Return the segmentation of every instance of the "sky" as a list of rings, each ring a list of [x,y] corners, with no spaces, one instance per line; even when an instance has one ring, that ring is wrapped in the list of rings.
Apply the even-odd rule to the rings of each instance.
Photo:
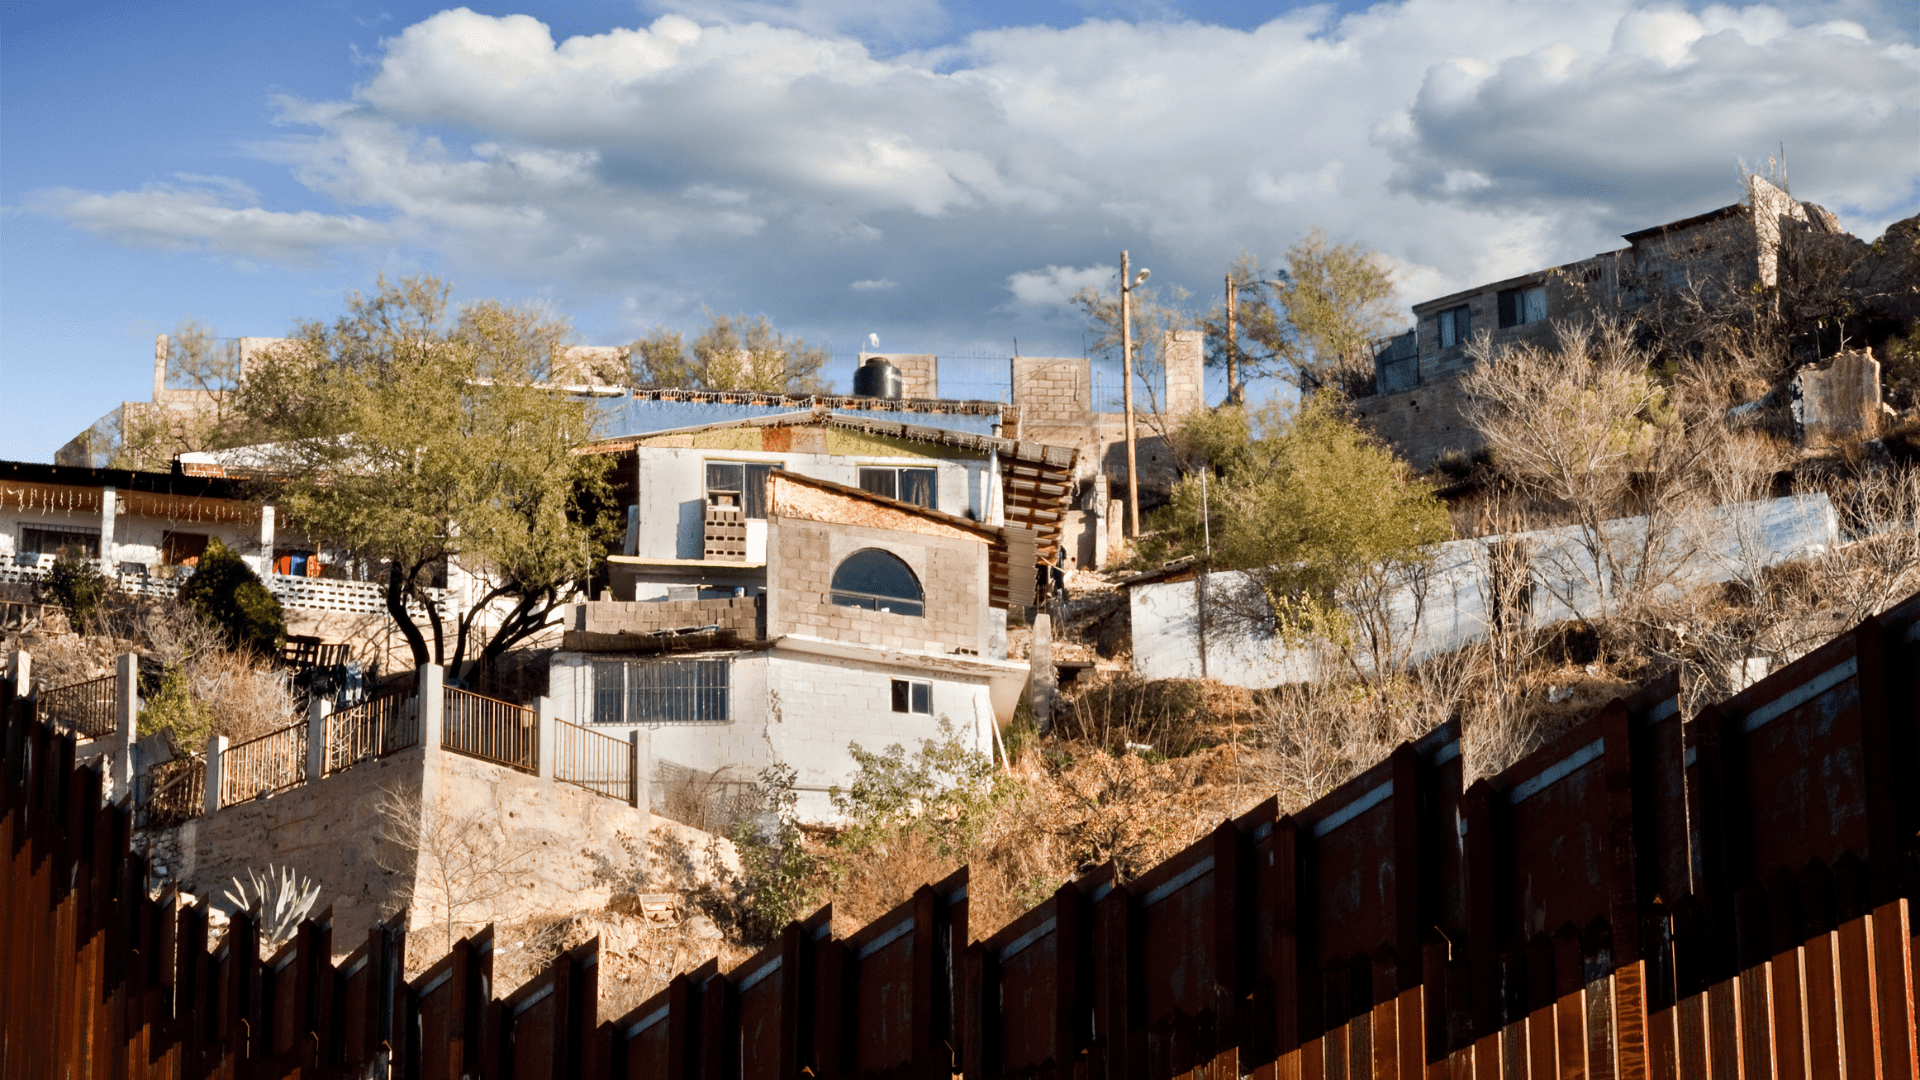
[[[1692,5],[1634,0],[1419,0],[1374,4],[879,0],[716,0],[442,5],[370,0],[0,0],[0,459],[41,460],[120,402],[149,397],[154,337],[192,317],[222,336],[284,335],[301,319],[329,319],[381,275],[439,274],[460,298],[548,304],[588,344],[623,344],[659,325],[697,333],[710,311],[764,313],[783,331],[834,347],[841,390],[870,333],[884,350],[940,353],[949,396],[997,397],[1008,354],[1081,355],[1085,323],[1066,300],[1082,285],[1114,285],[1120,251],[1204,308],[1242,249],[1272,266],[1310,230],[1380,251],[1394,268],[1403,304],[1623,246],[1618,234],[1736,202],[1740,172],[1784,151],[1790,187],[1866,239],[1920,209],[1920,11],[1911,0]]]

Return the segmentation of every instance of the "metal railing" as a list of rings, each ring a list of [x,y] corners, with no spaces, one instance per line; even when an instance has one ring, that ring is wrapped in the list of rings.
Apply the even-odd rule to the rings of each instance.
[[[72,731],[84,739],[97,738],[114,733],[116,725],[117,675],[110,674],[102,677],[42,692],[39,697],[38,719],[61,731]]]
[[[229,747],[220,755],[219,774],[220,784],[219,805],[224,807],[259,796],[289,789],[306,780],[307,725],[304,720],[272,732]]]
[[[448,686],[444,691],[445,697],[441,745],[443,749],[471,756],[530,773],[538,773],[538,714],[533,710]]]
[[[633,794],[633,768],[632,747],[629,742],[556,718],[554,722],[554,778],[620,801],[630,801]]]
[[[206,763],[204,757],[195,756],[173,760],[150,770],[141,778],[146,791],[141,802],[141,820],[147,828],[166,828],[200,815],[204,812]]]
[[[414,687],[408,683],[399,683],[386,688],[358,704],[341,710],[328,717],[324,772],[329,774],[419,745],[420,739],[419,701]]]

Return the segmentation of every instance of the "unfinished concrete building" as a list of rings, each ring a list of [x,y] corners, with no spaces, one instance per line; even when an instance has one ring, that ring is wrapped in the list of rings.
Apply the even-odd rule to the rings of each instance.
[[[1523,343],[1549,344],[1557,321],[1639,313],[1686,289],[1699,289],[1706,300],[1777,285],[1797,237],[1845,236],[1833,215],[1817,205],[1800,202],[1765,180],[1752,178],[1749,200],[1624,235],[1626,248],[1464,290],[1413,305],[1414,328],[1392,339],[1375,355],[1376,395],[1353,402],[1360,420],[1420,469],[1453,455],[1472,457],[1485,443],[1468,421],[1460,377],[1471,365],[1468,344],[1483,331],[1495,348]]]

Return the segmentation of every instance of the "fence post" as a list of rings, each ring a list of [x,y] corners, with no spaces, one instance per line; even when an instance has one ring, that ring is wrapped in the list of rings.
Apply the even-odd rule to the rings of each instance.
[[[555,755],[557,729],[554,722],[556,715],[554,698],[549,694],[536,699],[537,725],[536,744],[537,774],[541,779],[551,781],[557,774],[557,763]]]
[[[228,737],[216,735],[209,737],[206,746],[204,788],[204,813],[211,814],[221,809],[221,792],[223,777],[223,756],[228,746]]]
[[[115,731],[110,770],[114,799],[124,798],[131,791],[133,762],[132,757],[132,746],[136,738],[136,728],[139,702],[138,695],[138,656],[132,652],[120,655],[116,668]]]
[[[650,752],[651,732],[633,728],[629,733],[629,791],[628,800],[631,807],[645,811],[650,810]]]
[[[24,699],[30,696],[32,679],[31,669],[32,663],[31,655],[26,650],[16,648],[9,661],[8,677],[12,683],[14,696],[19,699]]]
[[[418,670],[418,704],[421,726],[421,744],[432,752],[441,749],[445,702],[444,671],[438,664],[423,664]]]
[[[328,720],[332,711],[332,702],[321,695],[310,698],[308,706],[305,778],[307,782],[314,782],[324,777],[327,757]]]

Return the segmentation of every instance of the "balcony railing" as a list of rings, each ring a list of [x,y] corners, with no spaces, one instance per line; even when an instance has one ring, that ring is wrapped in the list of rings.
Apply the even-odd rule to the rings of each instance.
[[[222,755],[219,767],[220,787],[219,805],[223,807],[263,795],[287,790],[306,780],[307,724],[304,720],[248,741],[229,746]]]
[[[442,748],[530,773],[538,774],[538,715],[534,710],[448,686],[445,692],[445,710],[443,715]]]
[[[614,799],[631,802],[634,797],[634,773],[633,746],[628,740],[614,738],[600,732],[555,718],[554,723],[554,778]]]
[[[383,582],[328,579],[268,573],[262,580],[269,590],[285,607],[359,614],[378,614],[386,612],[386,587]],[[183,582],[191,577],[191,568],[179,567],[156,573],[120,570],[110,576],[122,592],[135,597],[164,598],[175,596]],[[48,579],[54,557],[46,554],[22,563],[16,559],[0,562],[0,584],[37,584]],[[427,589],[429,596],[444,606],[450,594],[445,589]],[[408,610],[422,616],[425,610],[415,601],[409,600]]]
[[[356,705],[340,710],[327,718],[327,740],[324,771],[329,774],[419,745],[420,741],[419,701],[414,687],[407,682],[388,687]]]

